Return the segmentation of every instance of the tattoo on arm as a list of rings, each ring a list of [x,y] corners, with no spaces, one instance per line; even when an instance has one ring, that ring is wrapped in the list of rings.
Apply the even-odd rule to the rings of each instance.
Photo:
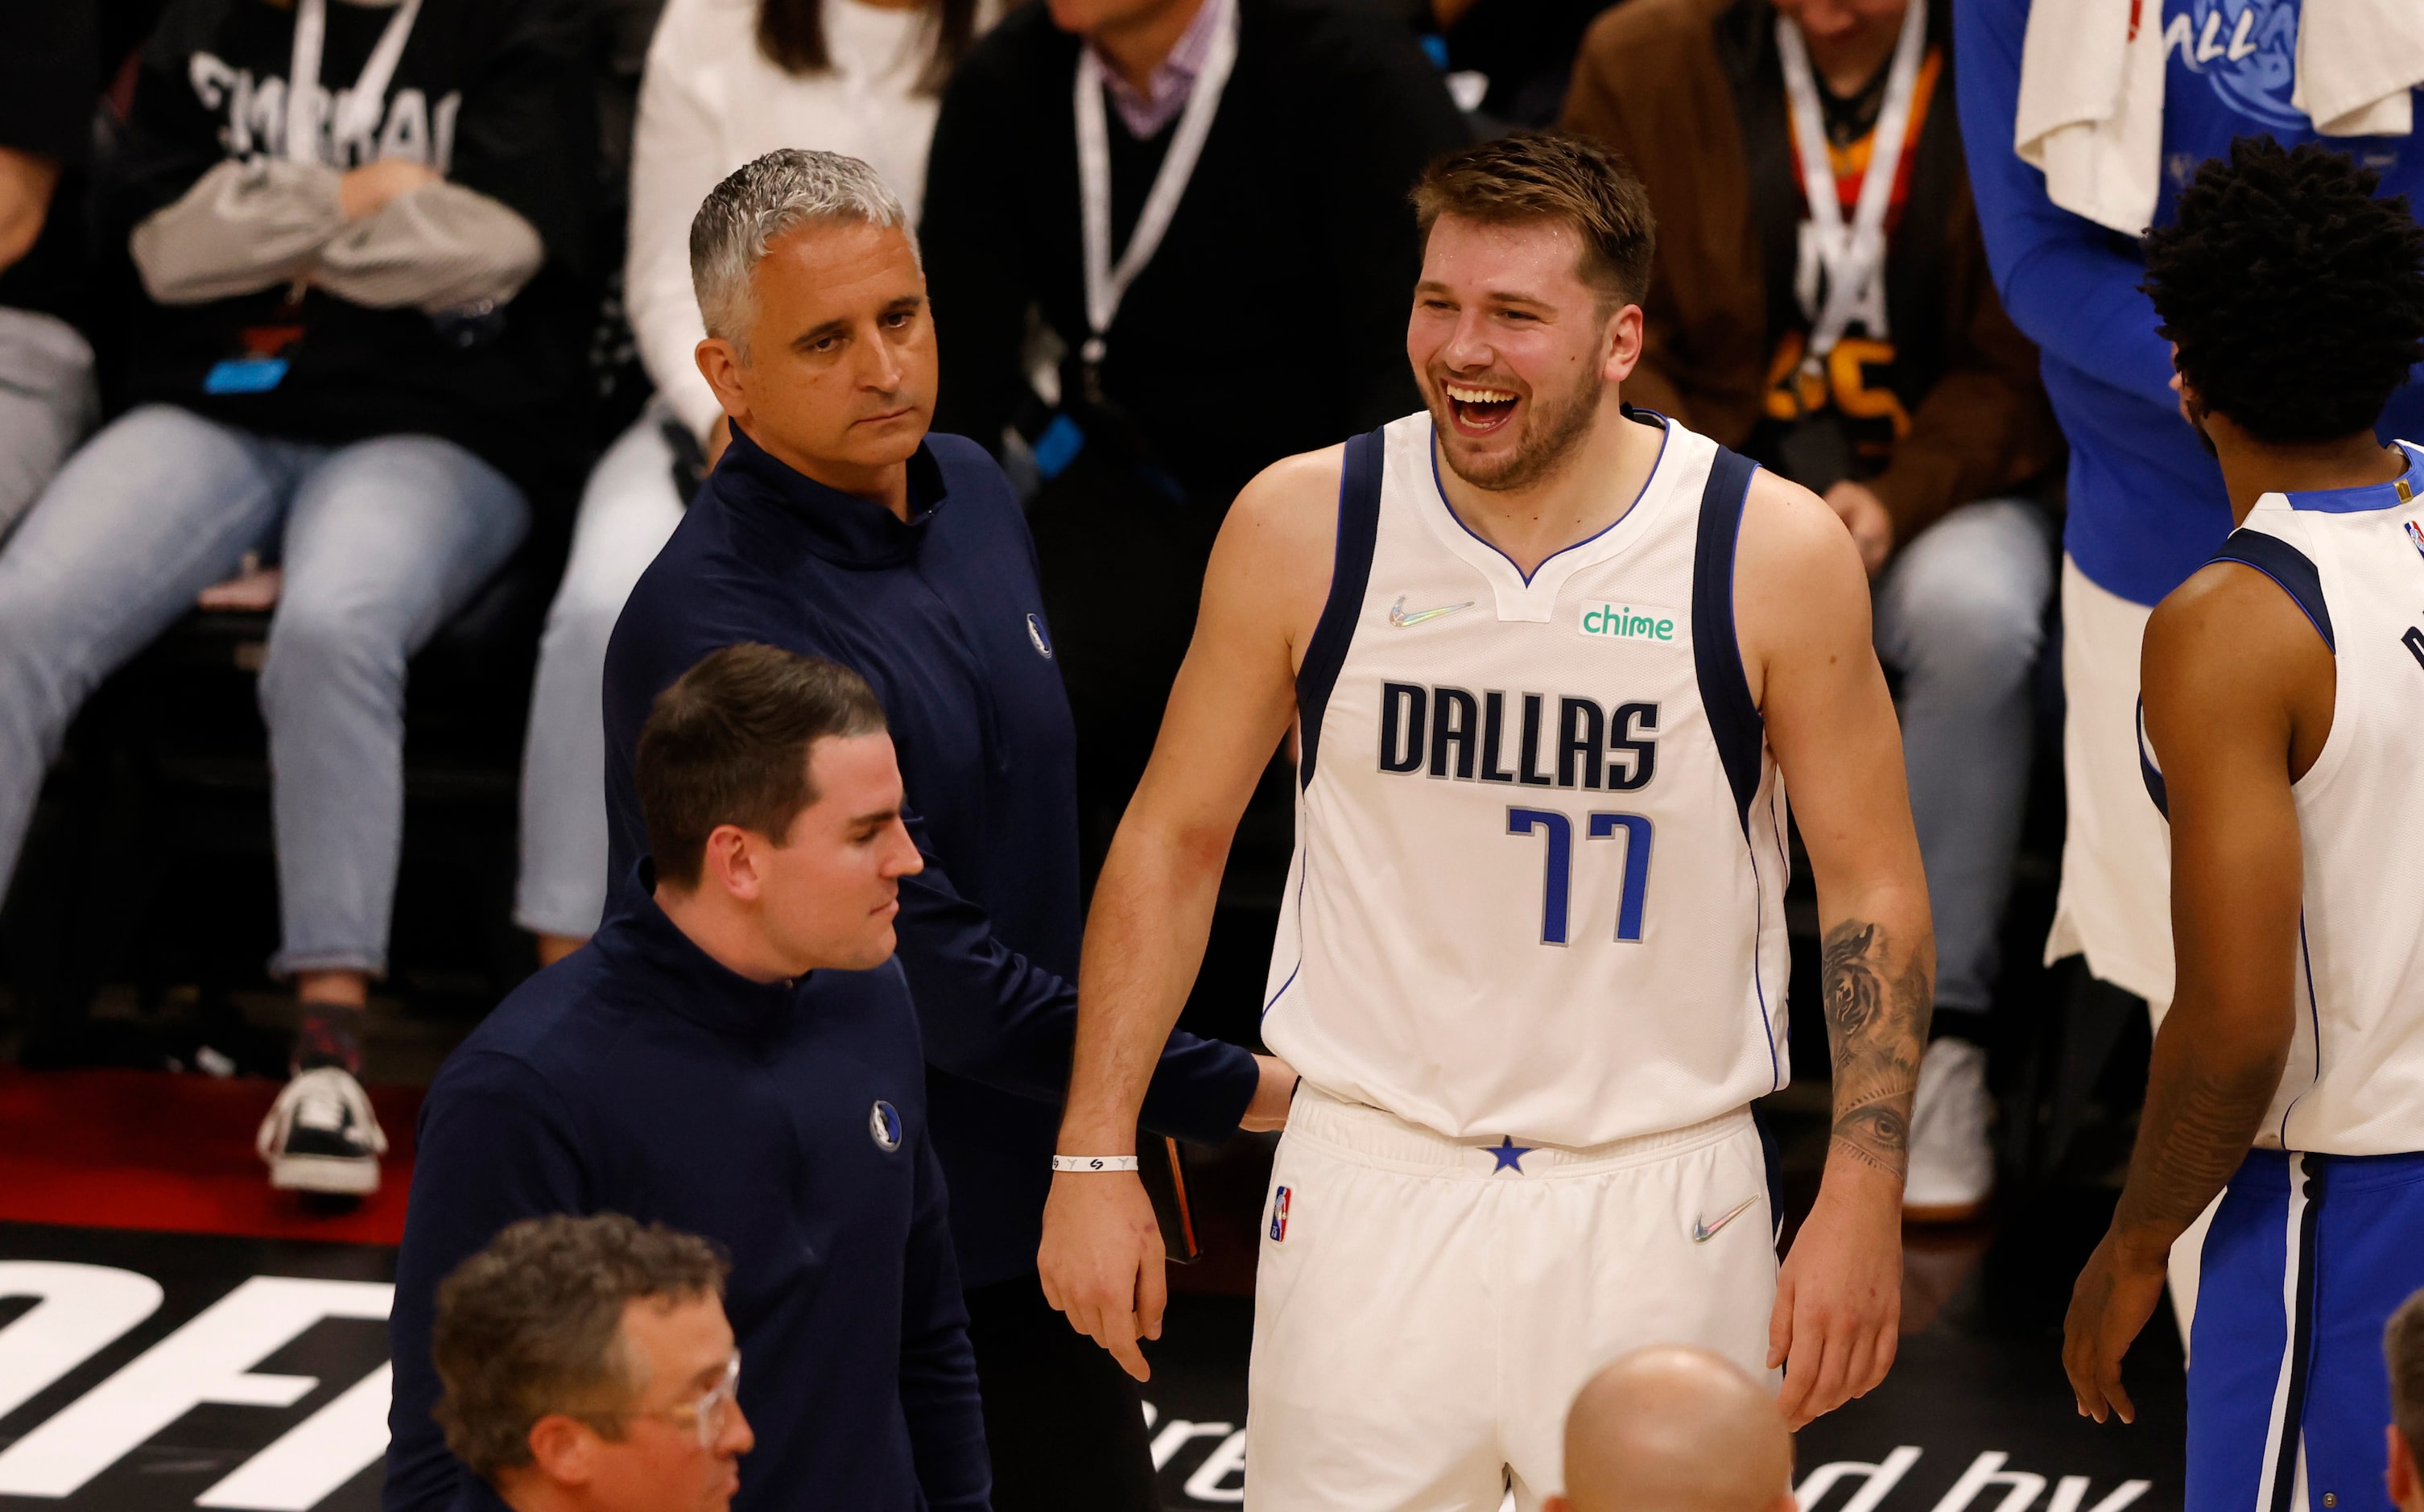
[[[2181,1044],[2180,1053],[2160,1056],[2151,1069],[2147,1100],[2124,1191],[2114,1215],[2115,1231],[2145,1231],[2169,1242],[2193,1221],[2243,1161],[2280,1082],[2283,1057],[2270,1058],[2257,1064],[2226,1069],[2200,1063],[2194,1045]]]
[[[1855,919],[1842,921],[1827,931],[1823,943],[1822,981],[1834,1075],[1833,1143],[1853,1157],[1897,1177],[1906,1172],[1911,1106],[1933,999],[1932,942],[1907,951],[1898,972],[1891,969],[1892,944],[1883,924]]]

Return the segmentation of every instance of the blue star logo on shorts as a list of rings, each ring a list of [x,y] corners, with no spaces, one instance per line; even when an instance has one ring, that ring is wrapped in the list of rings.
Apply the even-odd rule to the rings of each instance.
[[[1513,1170],[1520,1173],[1523,1170],[1519,1162],[1523,1155],[1533,1153],[1534,1147],[1523,1147],[1514,1145],[1510,1136],[1504,1136],[1500,1147],[1487,1147],[1487,1152],[1494,1157],[1497,1163],[1492,1172]]]

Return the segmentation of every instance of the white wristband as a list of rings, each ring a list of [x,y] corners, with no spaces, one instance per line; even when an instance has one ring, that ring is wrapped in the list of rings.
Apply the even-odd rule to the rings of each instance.
[[[1056,1154],[1051,1160],[1054,1171],[1087,1172],[1120,1171],[1134,1172],[1140,1169],[1138,1156],[1133,1155],[1112,1156],[1076,1156]]]

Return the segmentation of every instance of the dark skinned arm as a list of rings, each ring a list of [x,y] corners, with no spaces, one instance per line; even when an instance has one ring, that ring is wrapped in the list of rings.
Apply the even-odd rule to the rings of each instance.
[[[2244,1159],[2277,1089],[2294,1031],[2293,974],[2302,897],[2302,848],[2291,785],[2312,764],[2329,732],[2336,675],[2331,653],[2292,600],[2262,574],[2232,563],[2209,565],[2157,608],[2144,640],[2142,676],[2147,732],[2165,779],[2172,836],[2172,911],[2178,989],[2154,1044],[2141,1129],[2111,1228],[2078,1279],[2065,1324],[2065,1364],[2082,1416],[2134,1422],[2135,1409],[2121,1383],[2121,1359],[2161,1299],[2170,1248],[2212,1201]]]

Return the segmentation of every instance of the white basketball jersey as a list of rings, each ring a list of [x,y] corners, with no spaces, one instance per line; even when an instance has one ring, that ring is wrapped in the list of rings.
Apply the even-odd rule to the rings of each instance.
[[[1655,470],[1630,509],[1610,528],[1549,558],[1528,578],[1456,517],[1437,484],[1430,418],[1415,414],[1348,443],[1332,592],[1299,674],[1300,756],[1297,845],[1268,988],[1264,1037],[1316,1087],[1455,1137],[1507,1137],[1574,1148],[1682,1127],[1735,1109],[1785,1083],[1785,800],[1742,668],[1730,601],[1734,546],[1752,464],[1676,423],[1636,411],[1666,431]]]
[[[2411,460],[2405,477],[2370,487],[2265,495],[2216,555],[2263,571],[2298,603],[2335,655],[2336,686],[2330,735],[2313,765],[2292,787],[2303,848],[2303,912],[2294,982],[2296,1027],[2290,1058],[2259,1139],[2295,1151],[2354,1155],[2424,1152],[2424,452],[2402,441]],[[2148,781],[2161,802],[2161,779],[2148,759]]]

